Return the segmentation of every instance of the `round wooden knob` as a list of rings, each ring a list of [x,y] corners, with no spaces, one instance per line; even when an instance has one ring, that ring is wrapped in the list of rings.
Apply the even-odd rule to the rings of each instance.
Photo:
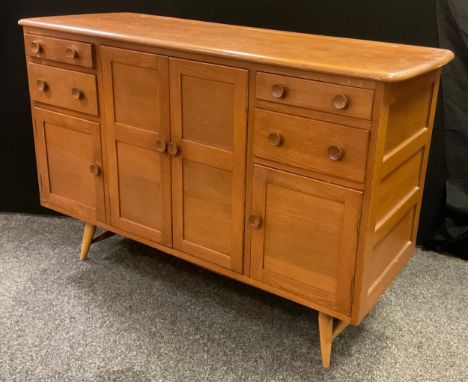
[[[43,80],[42,79],[38,79],[36,82],[37,87],[39,91],[44,92],[46,92],[48,88],[48,87],[47,83]]]
[[[39,54],[41,52],[42,48],[39,42],[35,40],[31,42],[31,49],[32,53],[37,54]]]
[[[274,84],[272,87],[272,93],[273,97],[278,98],[282,98],[285,96],[286,92],[286,90],[284,86],[280,84]]]
[[[94,163],[90,165],[90,171],[93,175],[98,176],[102,173],[102,170],[99,164]]]
[[[67,58],[74,59],[78,57],[78,53],[76,49],[72,47],[67,47],[65,53]]]
[[[161,152],[159,153],[163,153],[165,152],[167,148],[167,145],[165,141],[166,140],[160,139],[156,141],[156,151]]]
[[[334,105],[335,109],[340,110],[345,109],[348,105],[348,100],[346,96],[344,95],[336,95],[333,99],[333,107]]]
[[[173,156],[177,155],[179,153],[179,149],[177,145],[173,143],[169,143],[167,146],[167,150],[170,155]]]
[[[282,136],[278,133],[269,133],[268,136],[268,142],[273,146],[279,146],[282,144],[283,140]]]
[[[261,218],[257,215],[250,215],[248,219],[249,224],[254,228],[258,228],[260,227],[262,222]]]
[[[72,88],[71,93],[73,98],[77,100],[83,98],[84,94],[81,89],[77,88]]]
[[[342,148],[338,146],[330,146],[327,151],[328,157],[329,159],[334,161],[338,161],[342,160],[344,156],[344,152]]]

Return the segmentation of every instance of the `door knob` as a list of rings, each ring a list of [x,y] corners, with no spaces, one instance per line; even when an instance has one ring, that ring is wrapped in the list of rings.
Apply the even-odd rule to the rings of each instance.
[[[163,153],[165,152],[167,148],[167,144],[165,140],[163,139],[158,139],[156,142],[156,151],[161,152],[159,153]]]
[[[257,215],[250,215],[248,219],[249,224],[254,228],[258,228],[260,227],[262,222],[261,218]]]
[[[179,153],[179,149],[177,145],[173,143],[169,143],[167,146],[167,150],[170,155],[173,156],[177,155]]]
[[[95,163],[92,163],[89,168],[91,173],[96,176],[99,176],[102,172],[102,170],[99,164]]]

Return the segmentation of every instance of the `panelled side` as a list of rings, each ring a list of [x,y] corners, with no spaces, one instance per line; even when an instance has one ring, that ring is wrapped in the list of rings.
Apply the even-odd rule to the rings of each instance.
[[[414,253],[417,230],[434,117],[439,81],[439,70],[404,82],[381,85],[381,95],[378,116],[372,133],[378,135],[375,144],[375,160],[371,177],[368,182],[368,194],[369,202],[364,210],[358,257],[358,264],[355,293],[352,316],[353,323],[359,323],[374,305],[377,300],[395,278]]]

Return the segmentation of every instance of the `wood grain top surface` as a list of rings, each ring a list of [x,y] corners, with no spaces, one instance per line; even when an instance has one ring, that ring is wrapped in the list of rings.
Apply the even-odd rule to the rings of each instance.
[[[285,67],[381,81],[398,81],[410,78],[435,69],[444,65],[452,60],[454,56],[451,51],[442,49],[315,35],[248,27],[133,13],[103,13],[22,19],[18,23],[23,26],[73,33],[164,48],[180,50],[258,63],[276,65]]]

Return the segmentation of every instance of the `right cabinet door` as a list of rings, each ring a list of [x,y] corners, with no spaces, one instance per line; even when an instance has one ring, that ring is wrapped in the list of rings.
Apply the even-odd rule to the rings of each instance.
[[[358,191],[281,171],[255,165],[252,204],[252,215],[248,217],[251,225],[251,277],[283,290],[290,292],[321,305],[346,314],[350,311],[352,284],[354,273],[358,220],[362,194]]]
[[[178,59],[170,59],[170,76],[171,142],[172,165],[173,243],[174,247],[184,252],[207,261],[238,272],[242,272],[242,260],[244,217],[244,193],[247,110],[247,71],[242,69]]]

